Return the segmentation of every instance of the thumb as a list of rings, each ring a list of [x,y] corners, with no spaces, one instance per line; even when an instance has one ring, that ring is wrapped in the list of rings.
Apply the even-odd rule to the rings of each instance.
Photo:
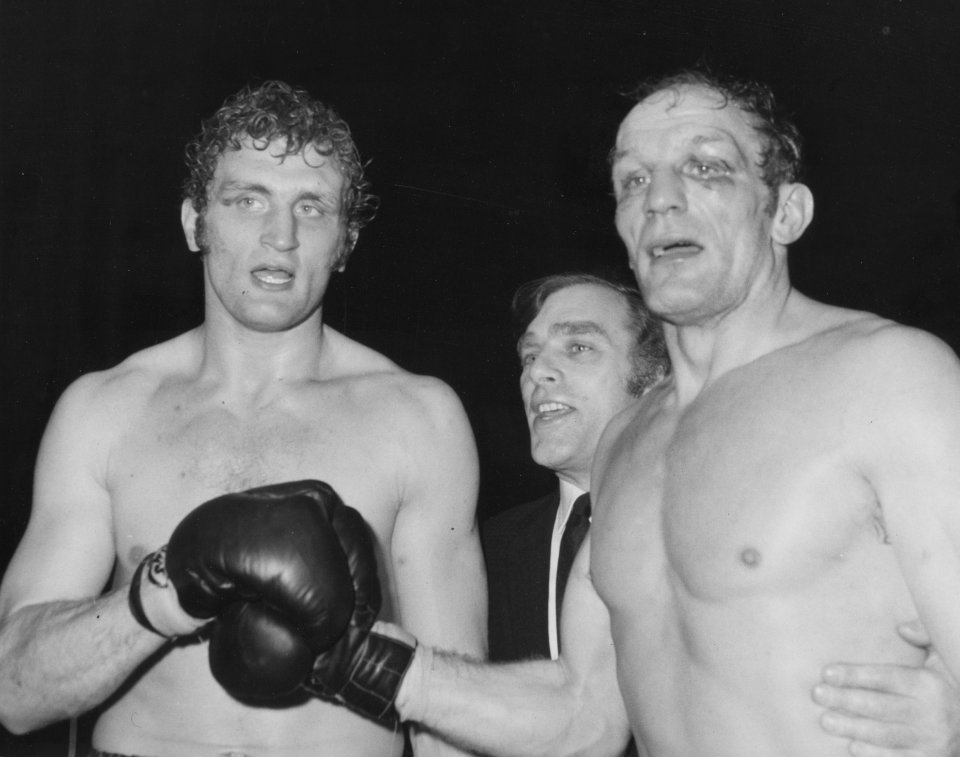
[[[933,643],[925,627],[920,619],[916,619],[899,625],[897,629],[900,636],[906,641],[914,646],[921,648],[927,648]]]

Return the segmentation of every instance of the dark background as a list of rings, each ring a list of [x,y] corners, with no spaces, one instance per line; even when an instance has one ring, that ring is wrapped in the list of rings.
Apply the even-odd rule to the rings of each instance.
[[[337,278],[324,306],[328,322],[416,372],[441,376],[461,395],[477,436],[482,466],[481,516],[541,492],[551,480],[530,463],[506,309],[515,286],[530,278],[571,268],[624,264],[614,231],[605,160],[618,123],[629,107],[628,92],[640,78],[700,62],[770,82],[806,134],[817,219],[791,253],[794,280],[802,291],[830,303],[864,309],[931,330],[960,349],[960,70],[960,15],[954,0],[849,0],[845,2],[502,0],[479,2],[237,2],[0,0],[0,275],[2,298],[0,413],[4,466],[0,507],[0,569],[4,566],[28,519],[33,461],[46,418],[69,381],[195,326],[202,316],[200,264],[186,249],[178,222],[183,145],[224,98],[247,83],[276,77],[305,87],[337,108],[351,124],[383,206],[364,233],[345,274]]]

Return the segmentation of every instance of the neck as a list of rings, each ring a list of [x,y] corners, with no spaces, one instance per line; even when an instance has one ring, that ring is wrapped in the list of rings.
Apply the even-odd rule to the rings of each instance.
[[[319,311],[294,328],[276,332],[261,332],[250,330],[231,320],[209,317],[200,329],[202,352],[201,373],[211,380],[218,382],[230,391],[242,396],[255,396],[308,379],[316,378],[322,369],[323,358],[328,354],[325,348],[325,330]]]
[[[800,310],[804,308],[805,297],[793,290],[787,278],[783,277],[760,293],[752,295],[726,312],[695,323],[674,324],[665,323],[664,332],[673,373],[673,380],[681,400],[693,398],[707,385],[729,371],[746,364],[788,343],[794,338]]]
[[[590,478],[589,471],[585,472],[577,472],[573,473],[567,472],[554,471],[559,481],[564,482],[576,487],[584,492],[590,492]]]

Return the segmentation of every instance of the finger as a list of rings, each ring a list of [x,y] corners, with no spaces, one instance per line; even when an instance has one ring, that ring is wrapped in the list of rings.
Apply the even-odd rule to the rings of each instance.
[[[838,663],[827,666],[822,672],[822,680],[831,686],[864,689],[897,694],[908,693],[916,682],[917,669],[899,665],[849,664]]]
[[[920,751],[912,750],[904,750],[897,748],[889,748],[858,741],[852,741],[848,747],[849,753],[855,757],[924,757],[925,753]]]
[[[931,638],[921,620],[917,619],[906,623],[900,624],[897,629],[901,637],[909,643],[917,647],[924,648],[932,644]]]
[[[910,722],[910,706],[912,700],[896,695],[868,689],[835,687],[824,684],[819,684],[813,688],[813,700],[829,710],[838,711],[857,718],[898,723]]]
[[[894,723],[863,718],[833,710],[829,710],[821,715],[820,722],[821,728],[830,735],[852,739],[851,751],[856,754],[869,754],[864,750],[867,746],[893,749],[915,745],[917,740],[910,727],[900,723]],[[853,752],[854,744],[861,752]]]
[[[924,664],[924,668],[936,675],[949,687],[955,691],[958,687],[958,683],[943,661],[941,656],[933,649]]]

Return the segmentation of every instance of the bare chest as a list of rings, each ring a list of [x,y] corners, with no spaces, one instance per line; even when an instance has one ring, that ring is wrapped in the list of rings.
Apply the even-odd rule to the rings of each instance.
[[[381,544],[388,544],[397,502],[396,466],[391,465],[390,435],[375,427],[361,409],[308,393],[294,401],[254,410],[236,411],[219,402],[189,403],[161,396],[130,424],[111,455],[108,476],[114,508],[118,554],[127,567],[135,565],[141,555],[164,543],[178,522],[193,508],[214,496],[272,483],[312,478],[329,482],[345,502],[361,512],[381,539]]]
[[[663,597],[666,588],[703,600],[802,591],[831,568],[840,568],[861,552],[885,547],[882,518],[870,486],[857,472],[856,462],[863,430],[855,428],[845,410],[845,395],[810,381],[775,380],[759,375],[715,387],[681,412],[636,419],[620,436],[601,475],[594,533],[594,578],[608,600],[634,605],[638,589],[650,598]]]

